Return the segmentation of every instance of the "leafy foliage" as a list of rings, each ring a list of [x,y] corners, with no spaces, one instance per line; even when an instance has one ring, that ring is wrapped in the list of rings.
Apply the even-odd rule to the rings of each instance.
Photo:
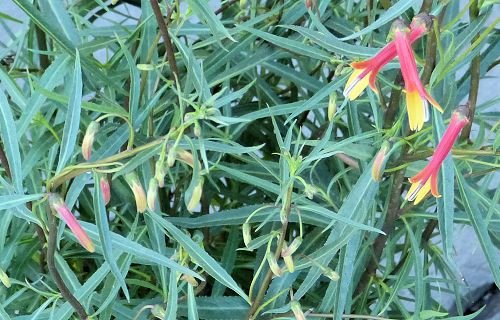
[[[465,316],[460,296],[465,286],[454,260],[453,231],[457,224],[472,225],[496,283],[500,287],[499,261],[500,221],[498,178],[498,98],[476,105],[473,92],[498,62],[500,44],[493,1],[422,1],[236,1],[210,2],[202,0],[174,1],[41,1],[11,0],[23,14],[0,13],[2,33],[9,37],[0,44],[0,161],[0,319],[70,319],[87,315],[94,319],[218,319],[327,317],[338,319],[348,315],[377,319],[440,319],[458,313],[457,319],[471,319],[481,312]],[[378,95],[368,89],[355,101],[347,101],[341,93],[351,70],[349,63],[374,56],[386,43],[392,21],[399,17],[407,21],[423,10],[435,15],[434,29],[412,45],[428,89],[445,110],[442,115],[436,110],[420,132],[409,132],[398,62],[394,59],[377,76]],[[410,184],[407,179],[422,169],[444,132],[453,110],[466,99],[475,106],[472,135],[462,136],[441,169],[438,182],[442,198],[426,197],[418,206],[404,200]],[[95,253],[87,252],[46,202],[49,192],[60,193],[95,246]],[[378,150],[388,142],[393,143],[376,181],[371,174]],[[442,294],[456,295],[456,309],[449,310],[443,305]],[[100,126],[96,133],[85,130],[95,121]],[[82,148],[90,154],[87,162],[82,155]]]

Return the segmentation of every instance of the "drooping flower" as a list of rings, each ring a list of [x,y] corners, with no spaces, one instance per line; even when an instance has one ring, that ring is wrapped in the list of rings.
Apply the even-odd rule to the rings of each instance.
[[[141,213],[145,211],[147,206],[147,203],[146,194],[142,186],[136,173],[135,172],[131,172],[127,174],[126,173],[125,178],[134,195],[137,211]]]
[[[92,121],[87,128],[83,139],[82,146],[82,152],[84,159],[88,161],[89,160],[91,156],[92,148],[94,142],[95,136],[99,128],[99,124],[97,122],[93,121]]]
[[[369,84],[374,92],[378,93],[375,83],[376,77],[381,68],[386,64],[395,58],[397,54],[395,42],[391,41],[372,58],[364,61],[354,62],[350,65],[354,70],[346,83],[343,95],[350,100],[355,100]],[[432,25],[432,19],[427,13],[422,13],[413,18],[410,28],[410,43],[412,43],[424,35],[429,30]]]
[[[101,176],[99,180],[99,182],[105,205],[107,205],[109,202],[111,197],[110,190],[110,186],[108,180],[103,176]]]
[[[66,223],[80,243],[86,250],[90,252],[94,252],[95,250],[93,243],[79,223],[69,209],[62,198],[58,194],[54,193],[50,193],[48,197],[49,204],[52,209],[58,213],[60,218]]]
[[[442,138],[437,146],[431,159],[425,168],[416,175],[409,179],[412,184],[406,197],[407,201],[414,201],[417,205],[430,191],[434,197],[440,197],[437,184],[438,174],[442,163],[450,151],[459,134],[462,129],[469,121],[467,117],[468,110],[466,106],[461,106],[454,111],[452,115],[451,121]]]
[[[411,41],[408,29],[402,20],[396,20],[393,24],[396,50],[400,63],[401,71],[405,84],[405,93],[409,124],[411,130],[419,131],[423,126],[424,122],[428,121],[429,115],[427,101],[441,112],[443,112],[440,106],[429,94],[420,80],[413,51],[411,47]]]

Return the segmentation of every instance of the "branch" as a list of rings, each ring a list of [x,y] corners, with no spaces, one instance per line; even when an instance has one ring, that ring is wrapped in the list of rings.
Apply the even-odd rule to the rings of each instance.
[[[465,140],[469,139],[472,125],[474,118],[478,95],[479,87],[480,73],[481,55],[478,51],[478,53],[471,62],[470,69],[470,80],[469,103],[469,107],[468,114],[469,122],[463,129],[461,133],[461,139]],[[476,20],[479,14],[478,1],[474,0],[469,9],[469,13],[471,21]],[[473,44],[480,36],[478,33],[471,41]]]
[[[150,2],[153,10],[164,41],[169,65],[172,72],[172,79],[175,83],[179,79],[179,75],[175,58],[175,55],[171,38],[168,31],[168,27],[163,18],[163,16],[157,0],[151,0]],[[169,20],[172,12],[169,8],[168,16]]]
[[[47,262],[48,268],[57,286],[60,291],[62,296],[69,302],[76,311],[79,317],[83,320],[89,319],[85,310],[81,304],[73,295],[69,290],[65,284],[58,271],[56,267],[54,258],[55,254],[57,237],[57,232],[56,225],[52,211],[49,207],[47,217],[48,215],[49,234],[47,254]]]

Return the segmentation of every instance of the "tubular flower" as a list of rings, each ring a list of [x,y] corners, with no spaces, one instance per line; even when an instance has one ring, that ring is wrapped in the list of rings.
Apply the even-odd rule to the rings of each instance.
[[[401,72],[405,83],[406,104],[407,108],[410,129],[413,130],[418,131],[423,127],[423,123],[427,121],[429,117],[427,101],[431,103],[436,108],[441,112],[443,112],[440,106],[428,93],[420,80],[413,51],[412,52],[410,37],[408,29],[401,20],[396,20],[394,23],[394,31],[396,51],[400,61]]]
[[[147,206],[147,201],[146,194],[135,172],[132,172],[125,175],[125,178],[134,195],[137,211],[141,213],[145,211]]]
[[[435,150],[431,160],[423,170],[409,180],[412,184],[406,197],[407,201],[414,201],[417,205],[430,191],[434,197],[441,197],[438,191],[437,180],[438,174],[442,163],[450,151],[459,134],[462,129],[469,121],[467,118],[467,111],[466,107],[460,107],[452,113],[451,121],[442,138]]]
[[[347,81],[343,94],[346,97],[350,100],[355,100],[369,84],[373,92],[378,92],[375,85],[376,76],[382,67],[396,57],[397,53],[395,41],[391,41],[379,52],[372,58],[364,61],[354,62],[350,65],[354,70],[353,72]],[[427,13],[422,13],[413,18],[410,28],[410,34],[409,36],[410,44],[412,43],[424,35],[429,30],[432,25],[432,19]]]
[[[110,186],[108,181],[105,176],[101,176],[99,180],[99,182],[105,205],[107,205],[109,202],[111,197],[110,190]]]
[[[80,243],[86,250],[90,252],[94,252],[95,250],[93,243],[69,209],[62,198],[58,194],[50,193],[48,198],[49,204],[51,208],[58,213],[60,217],[68,226],[76,237]]]
[[[87,128],[83,139],[82,146],[82,152],[84,159],[88,161],[90,159],[92,151],[92,147],[94,142],[95,136],[99,128],[99,124],[97,122],[93,121],[92,121]]]

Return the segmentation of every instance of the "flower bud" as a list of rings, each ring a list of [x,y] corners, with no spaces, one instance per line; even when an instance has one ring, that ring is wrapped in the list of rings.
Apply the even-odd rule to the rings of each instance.
[[[166,173],[165,168],[164,162],[162,161],[157,161],[155,165],[155,178],[157,181],[158,186],[162,188],[164,187],[164,181]]]
[[[281,251],[281,256],[284,257],[289,256],[296,252],[297,248],[298,249],[302,242],[302,238],[303,237],[299,236],[295,238],[290,245],[286,247],[284,245],[282,252]]]
[[[2,282],[5,287],[10,288],[11,286],[10,280],[8,276],[1,267],[0,269],[0,282]]]
[[[192,212],[196,207],[200,201],[202,194],[203,184],[203,180],[201,177],[198,183],[194,188],[192,192],[191,197],[188,202],[187,205],[187,211]]]
[[[388,153],[391,149],[391,145],[388,141],[384,141],[382,144],[381,148],[376,155],[373,163],[372,170],[372,179],[379,182],[383,174],[385,167],[386,164],[388,160]]]
[[[294,315],[296,320],[306,320],[306,318],[301,308],[301,306],[299,302],[297,301],[292,301],[291,304],[291,309]]]
[[[181,148],[177,148],[177,156],[176,154],[177,159],[178,159],[189,165],[190,167],[194,168],[194,160],[193,156],[190,152],[185,150]],[[199,162],[199,166],[201,167],[201,165]]]
[[[187,282],[193,286],[193,287],[197,287],[199,285],[197,281],[193,276],[184,274],[181,277],[181,279]]]
[[[95,250],[94,246],[92,242],[84,230],[69,209],[62,198],[58,194],[52,193],[48,196],[49,205],[52,210],[56,211],[61,219],[66,223],[82,246],[89,252],[94,252]]]
[[[323,270],[323,275],[327,277],[331,280],[334,281],[338,281],[340,277],[339,276],[337,272],[332,269],[328,267]]]
[[[100,176],[99,182],[105,205],[106,205],[109,203],[111,195],[110,192],[110,186],[108,181],[104,176]]]
[[[94,142],[95,136],[98,131],[99,127],[98,123],[92,120],[86,130],[83,140],[82,145],[82,154],[85,160],[89,160],[91,156],[92,148]]]
[[[328,109],[327,112],[328,120],[331,122],[337,110],[336,99],[336,93],[334,92],[332,92],[329,97]]]
[[[168,167],[173,167],[174,163],[175,163],[176,153],[177,153],[175,149],[176,148],[171,148],[173,149],[170,149],[167,155],[167,163]]]
[[[155,178],[151,178],[148,186],[147,195],[147,201],[148,207],[151,211],[155,211],[157,195],[158,195],[158,184],[156,179]]]
[[[201,133],[201,129],[200,125],[198,121],[195,121],[194,124],[194,128],[193,132],[196,137],[200,137]]]
[[[313,199],[314,195],[316,192],[316,188],[314,186],[307,184],[305,186],[304,192],[307,198],[311,200]]]
[[[283,274],[283,272],[278,265],[276,258],[275,258],[273,253],[269,252],[266,253],[266,258],[268,262],[270,268],[273,273],[274,274],[278,277],[281,277]]]
[[[244,242],[246,247],[248,248],[249,244],[252,239],[251,234],[251,227],[249,223],[244,223],[242,227],[243,237]]]
[[[289,255],[284,257],[283,258],[283,259],[287,268],[287,270],[291,273],[293,273],[295,271],[295,267],[293,259],[291,255]]]
[[[165,311],[161,305],[154,305],[152,309],[151,307],[151,313],[155,318],[160,319],[164,319],[166,315],[166,309]]]
[[[126,173],[125,178],[134,195],[136,204],[137,211],[141,213],[145,211],[147,206],[146,194],[142,186],[136,173],[135,172],[131,172],[127,174]]]
[[[247,0],[240,0],[239,3],[240,9],[244,9],[245,8],[247,4]]]

